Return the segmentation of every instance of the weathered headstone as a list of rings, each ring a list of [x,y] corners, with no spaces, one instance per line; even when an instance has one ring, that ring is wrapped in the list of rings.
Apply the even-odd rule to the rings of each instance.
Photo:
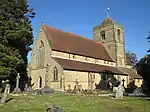
[[[142,88],[136,88],[133,93],[129,93],[128,95],[130,96],[141,97],[146,95],[142,92]]]
[[[42,93],[45,94],[50,94],[54,92],[55,91],[48,86],[43,86],[45,87],[41,89]]]
[[[29,86],[27,89],[27,93],[31,93],[31,95],[34,91],[33,88]]]
[[[8,85],[10,84],[6,84],[5,90],[1,99],[1,103],[5,103],[7,99],[8,90],[10,86]]]
[[[59,106],[52,104],[47,104],[46,107],[46,112],[63,112],[63,111]]]
[[[9,84],[7,93],[10,94],[10,86]]]
[[[25,85],[24,91],[27,92],[28,86],[27,82]]]
[[[123,95],[124,91],[125,91],[123,86],[121,84],[120,82],[120,84],[117,88],[117,91],[115,95],[116,95],[115,98],[118,99],[123,99]]]
[[[14,93],[20,93],[21,92],[19,87],[19,83],[20,75],[18,72],[16,79],[16,86],[13,92]]]
[[[28,77],[28,86],[26,90],[27,94],[34,94],[34,91],[32,87],[33,85],[31,83],[32,78],[30,77]],[[27,86],[27,85],[26,84],[26,86]]]

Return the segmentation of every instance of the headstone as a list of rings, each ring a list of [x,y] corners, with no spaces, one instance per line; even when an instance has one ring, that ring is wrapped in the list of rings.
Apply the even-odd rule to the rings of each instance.
[[[117,97],[116,96],[118,89],[117,87],[113,87],[113,97]]]
[[[146,95],[142,92],[142,88],[136,88],[133,93],[127,95],[131,96],[140,97],[144,96]]]
[[[59,106],[52,104],[47,104],[46,107],[46,112],[63,112],[63,111]]]
[[[10,94],[10,86],[9,84],[7,93]]]
[[[124,91],[125,91],[123,86],[121,84],[120,82],[120,84],[117,88],[117,90],[115,96],[116,99],[123,99],[123,95]]]
[[[34,89],[34,94],[37,95],[42,95],[44,93],[40,90],[42,89],[36,89],[35,91]]]
[[[43,86],[45,87],[41,89],[42,93],[45,94],[49,94],[53,93],[54,90],[52,89],[48,86]]]
[[[25,85],[24,91],[27,92],[28,86],[27,82]]]
[[[70,93],[72,92],[71,85],[69,83],[68,86],[67,92]]]
[[[21,92],[19,87],[19,83],[20,75],[18,72],[16,79],[16,86],[13,92],[14,93],[20,93]]]
[[[32,87],[31,80],[32,80],[31,77],[28,77],[28,86],[26,90],[27,94],[34,94],[34,91]],[[27,86],[27,85],[26,84],[26,86]]]
[[[31,93],[31,94],[35,91],[32,89],[33,88],[29,86],[27,89],[27,93]]]
[[[6,84],[5,90],[1,99],[1,103],[5,103],[7,99],[8,90],[10,86],[8,85],[10,84]]]
[[[80,92],[79,89],[79,83],[77,79],[76,79],[74,88],[74,92]]]

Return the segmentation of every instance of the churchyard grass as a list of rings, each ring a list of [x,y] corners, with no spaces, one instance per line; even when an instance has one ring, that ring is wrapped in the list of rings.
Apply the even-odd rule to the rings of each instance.
[[[64,112],[150,112],[150,100],[134,98],[132,97],[124,97],[124,99],[122,100],[113,99],[110,97],[91,96],[82,96],[74,95],[60,94],[56,93],[58,94],[47,95],[43,95],[25,96],[8,96],[8,98],[13,98],[13,99],[4,104],[0,104],[0,112],[45,112],[45,104],[46,106],[47,102],[52,103],[58,105],[62,108],[63,108]]]

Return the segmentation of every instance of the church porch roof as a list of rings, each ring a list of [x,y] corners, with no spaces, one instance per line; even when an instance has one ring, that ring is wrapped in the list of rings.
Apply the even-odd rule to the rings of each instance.
[[[123,72],[127,74],[134,79],[141,79],[143,78],[132,69],[127,68],[123,67],[119,67],[119,69],[123,71]]]

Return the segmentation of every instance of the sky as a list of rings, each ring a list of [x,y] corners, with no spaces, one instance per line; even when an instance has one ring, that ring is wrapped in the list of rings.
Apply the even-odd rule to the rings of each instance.
[[[148,33],[150,30],[150,0],[28,0],[28,3],[30,7],[34,9],[36,16],[32,21],[32,25],[34,36],[34,43],[36,39],[42,22],[43,23],[46,24],[55,28],[61,29],[61,30],[74,33],[81,36],[92,39],[93,38],[92,31],[93,27],[99,25],[105,18],[107,14],[106,13],[107,8],[110,8],[110,17],[115,21],[122,25],[124,27],[125,47],[126,51],[130,51],[136,53],[138,60],[147,54],[147,52],[146,52],[150,46],[146,38],[148,37]],[[28,56],[28,62],[32,61],[31,60],[31,51]]]

